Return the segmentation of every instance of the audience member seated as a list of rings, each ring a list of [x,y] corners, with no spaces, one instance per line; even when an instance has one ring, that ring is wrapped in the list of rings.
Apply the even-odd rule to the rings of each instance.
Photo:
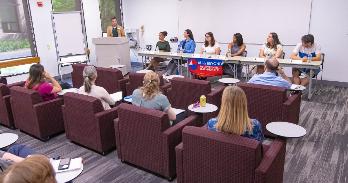
[[[29,148],[23,145],[16,144],[11,146],[5,151],[0,150],[0,171],[5,171],[11,164],[20,162],[29,155],[34,154],[32,150]]]
[[[133,91],[132,98],[132,104],[142,107],[159,110],[167,113],[169,118],[169,120],[173,121],[176,120],[176,115],[169,102],[168,98],[160,92],[160,88],[159,87],[160,81],[159,77],[157,73],[151,71],[145,74],[143,83],[143,87],[140,88]]]
[[[185,39],[180,42],[178,46],[177,52],[180,53],[194,53],[196,48],[196,43],[195,43],[193,34],[191,30],[190,29],[186,29],[183,35]],[[176,74],[176,72],[178,65],[178,60],[173,60],[175,59],[171,60],[167,67],[167,70],[165,74],[168,75]]]
[[[282,68],[279,67],[279,63],[277,59],[273,58],[266,60],[265,65],[265,71],[263,74],[255,75],[247,82],[250,83],[257,84],[268,85],[277,86],[289,89],[291,86],[291,81],[285,74]]]
[[[202,54],[206,53],[207,54],[211,54],[220,55],[221,49],[220,50],[220,45],[215,40],[214,36],[212,32],[209,32],[205,34],[205,41],[203,46],[202,44],[201,53]]]
[[[233,37],[233,38],[232,42],[228,44],[228,49],[227,56],[230,57],[238,56],[242,56],[246,49],[246,45],[244,44],[242,35],[239,33],[235,33]],[[240,64],[233,64],[229,63],[223,65],[224,73],[224,74],[228,74],[232,76],[234,75],[234,72],[237,72],[237,77],[240,78],[241,78],[242,70],[242,65]],[[231,74],[231,68],[235,68],[233,67],[236,66],[236,71],[233,71]]]
[[[171,49],[170,46],[169,42],[165,40],[165,36],[166,37],[168,33],[165,31],[159,33],[159,40],[156,45],[156,50],[159,51],[166,52],[170,52]],[[156,69],[159,64],[159,62],[161,62],[165,61],[165,59],[157,57],[154,57],[151,61],[151,62],[147,69],[149,69],[155,71],[156,71]]]
[[[281,58],[283,53],[283,49],[278,37],[277,33],[273,32],[272,32],[268,35],[266,43],[260,48],[259,57],[262,58],[270,59],[271,58]],[[260,74],[264,72],[264,66],[260,65],[261,66],[257,66],[257,70],[256,73],[259,74]]]
[[[44,67],[40,64],[35,64],[30,67],[29,73],[29,77],[26,82],[25,84],[25,88],[30,89],[36,90],[43,99],[45,101],[51,100],[57,98],[57,93],[61,91],[62,89],[59,83],[48,73],[44,70]]]
[[[106,110],[111,109],[110,105],[115,105],[115,101],[111,98],[110,94],[102,87],[94,85],[97,78],[97,72],[95,67],[93,66],[86,66],[84,69],[83,73],[84,81],[84,85],[80,87],[78,93],[81,94],[88,95],[99,99],[100,100],[101,100],[104,110]]]
[[[314,43],[314,36],[310,34],[306,35],[305,35],[301,38],[302,42],[303,43],[298,43],[290,57],[291,59],[298,60],[303,60],[303,62],[307,62],[308,58],[309,55],[313,56],[311,61],[321,61],[321,48],[318,44]],[[292,75],[293,73],[293,83],[296,84],[305,86],[309,83],[309,79],[308,77],[310,70],[311,69],[303,69],[293,68]],[[318,74],[320,71],[320,69],[316,69],[315,71],[314,69],[314,76]],[[301,79],[300,76],[302,73],[305,77]]]
[[[55,172],[48,158],[42,155],[33,155],[29,157],[18,163],[14,164],[7,169],[0,179],[0,182],[7,183],[56,183],[55,176]]]
[[[260,123],[257,119],[250,119],[248,114],[247,105],[247,99],[245,94],[243,90],[237,86],[227,86],[224,90],[222,97],[222,101],[220,111],[217,118],[213,118],[209,120],[207,126],[209,130],[227,133],[232,134],[237,134],[246,137],[254,139],[260,141],[262,141],[264,138],[262,131],[262,127]]]

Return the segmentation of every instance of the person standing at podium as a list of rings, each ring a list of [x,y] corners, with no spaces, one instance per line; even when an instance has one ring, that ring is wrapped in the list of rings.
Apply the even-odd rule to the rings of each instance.
[[[111,26],[108,26],[107,29],[107,37],[125,37],[125,32],[123,28],[119,25],[118,25],[116,17],[113,17],[111,20]]]

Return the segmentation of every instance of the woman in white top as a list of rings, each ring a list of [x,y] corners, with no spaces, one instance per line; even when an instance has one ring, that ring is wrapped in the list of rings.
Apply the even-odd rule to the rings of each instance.
[[[259,57],[262,58],[270,59],[271,58],[281,58],[283,54],[283,49],[278,37],[277,33],[273,32],[272,32],[268,35],[266,43],[260,48]],[[264,71],[264,66],[262,65],[258,66],[257,67],[257,74],[262,74]]]
[[[220,55],[221,50],[219,45],[217,41],[216,43],[214,36],[212,32],[209,32],[205,34],[205,42],[203,46],[202,44],[201,54],[205,53],[208,54],[213,54]]]
[[[84,85],[79,88],[79,92],[78,93],[91,96],[100,99],[104,109],[105,110],[111,109],[110,105],[115,105],[115,101],[111,98],[110,94],[102,87],[94,85],[97,78],[97,72],[95,67],[93,66],[86,66],[84,69],[83,73],[84,81]]]

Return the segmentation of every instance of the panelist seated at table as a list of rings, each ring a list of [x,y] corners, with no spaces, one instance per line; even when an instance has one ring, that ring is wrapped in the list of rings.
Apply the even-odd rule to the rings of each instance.
[[[192,31],[190,29],[186,29],[183,34],[183,35],[185,39],[181,41],[180,42],[178,46],[178,47],[177,51],[183,53],[193,53],[195,52],[196,44],[194,40],[194,37]]]
[[[265,72],[262,74],[255,75],[247,82],[249,83],[266,85],[277,86],[289,89],[291,86],[291,80],[287,77],[282,68],[279,67],[279,63],[277,59],[275,58],[270,58],[272,59],[267,59],[265,63]]]
[[[235,134],[257,140],[262,142],[264,140],[264,136],[262,132],[262,127],[260,123],[257,119],[250,119],[248,115],[247,104],[247,99],[245,94],[243,90],[237,86],[229,86],[224,89],[222,96],[222,101],[219,113],[217,118],[213,118],[209,120],[207,126],[208,130],[214,131],[231,134]]]
[[[159,110],[167,113],[169,118],[169,120],[174,121],[176,120],[176,116],[175,112],[171,106],[167,97],[160,92],[159,83],[160,85],[160,80],[158,74],[152,71],[149,72],[145,74],[142,87],[133,91],[132,98],[132,104],[140,107],[144,107],[146,108]]]
[[[181,41],[180,42],[178,46],[177,51],[179,53],[194,53],[196,48],[196,43],[195,43],[193,34],[191,30],[190,29],[186,29],[183,34],[183,35],[185,39]],[[178,67],[179,63],[178,60],[174,59],[170,61],[167,67],[167,69],[164,75],[174,75],[178,74]]]
[[[265,44],[260,48],[259,57],[262,58],[268,59],[271,58],[281,58],[283,54],[283,49],[280,41],[276,32],[271,32],[268,36]],[[257,67],[256,73],[259,74],[263,73],[264,71],[264,66],[260,65]]]
[[[33,150],[23,145],[16,144],[11,146],[6,150],[8,151],[4,151],[0,150],[0,172],[3,171],[4,171],[11,165],[22,161],[28,156],[34,154]]]
[[[125,37],[125,32],[123,28],[119,25],[118,25],[116,17],[112,17],[114,18],[111,18],[111,26],[108,26],[107,29],[107,37]]]
[[[34,90],[38,91],[39,95],[43,98],[44,101],[48,101],[57,98],[57,93],[61,91],[62,87],[60,85],[49,73],[44,70],[44,67],[40,64],[34,64],[30,67],[29,72],[29,77],[26,81],[25,84],[25,88]]]
[[[97,86],[96,87],[95,82],[97,78],[97,72],[95,67],[93,66],[85,66],[84,71],[83,69],[84,85],[79,88],[78,93],[94,97],[99,99],[101,102],[103,106],[104,110],[106,110],[111,109],[110,105],[115,105],[115,102],[110,95],[103,87]]]
[[[165,37],[169,34],[165,31],[163,31],[159,33],[159,40],[156,45],[156,49],[157,51],[170,52],[171,49],[170,46],[169,42],[165,40]],[[166,60],[163,58],[155,57],[151,60],[150,64],[147,69],[155,71],[160,62],[162,62]]]
[[[239,33],[235,33],[233,36],[232,42],[228,44],[228,51],[226,55],[226,56],[231,57],[238,56],[242,56],[246,49],[246,46],[243,41],[243,36]],[[233,64],[229,63],[230,64],[224,64],[223,66],[224,74],[234,75],[233,74],[235,73],[231,73],[231,68],[235,68],[233,67],[236,65],[237,73],[237,77],[240,78],[242,73],[242,65],[240,64]]]
[[[308,61],[308,57],[311,56],[311,61],[321,61],[321,49],[320,45],[319,45],[314,42],[314,37],[311,33],[307,35],[303,35],[301,39],[302,43],[298,43],[291,55],[290,58],[296,60],[303,60],[303,62],[307,62]],[[309,82],[309,78],[308,77],[310,70],[311,69],[303,69],[293,68],[292,72],[293,76],[293,82],[294,84],[306,86]],[[316,76],[320,71],[320,69],[315,69],[314,72],[314,76]],[[304,78],[301,79],[299,75],[303,74]]]
[[[220,55],[221,51],[219,43],[216,41],[212,32],[209,32],[205,34],[205,41],[203,45],[202,46],[200,54],[201,52],[201,54]]]
[[[9,167],[0,178],[0,182],[7,183],[55,183],[57,182],[55,178],[55,172],[48,158],[42,155],[33,155],[31,156],[26,158],[20,162],[14,164]]]

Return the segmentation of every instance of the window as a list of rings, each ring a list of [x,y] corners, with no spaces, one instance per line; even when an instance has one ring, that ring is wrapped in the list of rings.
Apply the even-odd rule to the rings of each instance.
[[[34,56],[36,55],[36,51],[35,44],[33,38],[30,17],[29,18],[28,8],[26,0],[1,0],[0,3],[0,60],[4,60]]]
[[[52,0],[53,11],[56,12],[61,12],[76,11],[80,11],[81,9],[81,1],[79,0]]]
[[[106,32],[107,26],[111,25],[111,19],[112,17],[116,17],[119,25],[122,25],[121,15],[120,0],[100,0],[100,4],[101,20],[102,32]]]

